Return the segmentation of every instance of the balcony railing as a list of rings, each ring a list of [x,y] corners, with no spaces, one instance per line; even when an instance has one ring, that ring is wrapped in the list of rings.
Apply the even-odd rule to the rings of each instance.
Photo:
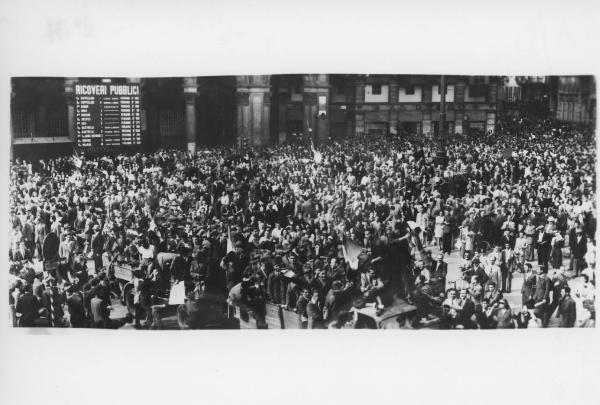
[[[516,81],[519,85],[530,84],[546,84],[547,82],[547,77],[545,76],[516,76]]]

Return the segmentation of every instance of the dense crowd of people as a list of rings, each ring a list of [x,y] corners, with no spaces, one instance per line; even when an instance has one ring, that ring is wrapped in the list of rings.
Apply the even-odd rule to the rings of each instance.
[[[435,319],[440,328],[522,328],[538,324],[545,327],[555,311],[561,327],[590,326],[595,323],[595,148],[592,131],[544,121],[526,124],[506,119],[496,135],[460,136],[447,146],[448,164],[443,166],[435,159],[436,143],[415,135],[376,140],[356,139],[313,146],[281,145],[276,147],[239,149],[218,148],[193,154],[175,150],[81,158],[72,156],[37,162],[11,162],[10,209],[10,301],[13,326],[118,327],[121,323],[110,316],[111,302],[122,293],[113,265],[126,263],[135,269],[135,306],[147,315],[134,317],[137,327],[160,327],[160,297],[167,296],[172,285],[183,282],[189,300],[207,293],[224,298],[229,307],[265,326],[266,302],[296,312],[301,326],[308,328],[353,326],[349,311],[371,306],[380,314],[401,300],[416,308],[411,327],[428,324]],[[44,240],[49,233],[56,234],[60,243],[57,268],[35,266],[43,258]],[[513,274],[523,274],[522,306],[512,309],[503,295],[511,292]],[[461,278],[449,280],[445,255],[461,255]],[[582,287],[572,292],[569,281],[578,279]]]

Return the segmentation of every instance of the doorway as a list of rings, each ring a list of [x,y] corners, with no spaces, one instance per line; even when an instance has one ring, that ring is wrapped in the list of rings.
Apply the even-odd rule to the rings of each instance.
[[[378,138],[387,137],[389,134],[389,123],[385,122],[366,122],[366,135],[371,138]]]

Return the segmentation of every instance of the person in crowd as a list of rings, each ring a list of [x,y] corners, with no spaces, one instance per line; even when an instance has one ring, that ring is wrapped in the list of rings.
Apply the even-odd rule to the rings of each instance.
[[[493,255],[491,257],[487,272],[488,278],[488,285],[492,284],[496,287],[502,287],[502,268],[499,261],[498,262],[498,257]]]
[[[306,307],[306,312],[308,320],[307,323],[307,329],[318,329],[322,327],[322,321],[323,323],[322,314],[322,309],[320,305],[320,296],[318,291],[313,291],[311,298]]]
[[[470,283],[471,278],[470,273],[466,270],[462,270],[461,273],[460,278],[453,283],[454,288],[457,291],[470,288],[471,282]]]
[[[90,310],[92,317],[92,326],[96,328],[100,328],[107,329],[111,328],[111,324],[110,313],[111,307],[106,299],[105,291],[105,287],[102,285],[98,285],[94,292],[94,296],[90,301]]]
[[[62,326],[64,319],[64,306],[66,299],[64,292],[59,290],[58,284],[55,278],[49,278],[46,284],[47,286],[42,293],[41,305],[45,309],[52,327],[58,327]]]
[[[534,303],[533,296],[534,296],[536,281],[536,276],[533,271],[531,263],[525,263],[525,271],[523,277],[522,285],[521,290],[521,304],[529,309],[533,309]]]
[[[546,231],[547,227],[541,225],[536,228],[536,246],[538,261],[538,266],[543,266],[547,268],[550,257],[551,248],[550,244],[552,240],[553,235]]]
[[[496,323],[496,327],[499,329],[503,329],[514,328],[513,317],[508,301],[505,299],[500,299],[497,304],[497,308],[494,315],[494,319]]]
[[[366,273],[361,274],[361,284],[360,289],[366,302],[376,302],[381,303],[381,300],[378,296],[384,287],[384,284],[380,277],[378,276],[374,267],[370,267]]]
[[[466,289],[462,289],[459,293],[459,298],[457,302],[458,312],[458,316],[457,323],[464,329],[470,329],[474,328],[472,321],[472,317],[475,313],[475,305],[470,298]]]
[[[585,256],[587,252],[587,242],[586,237],[583,233],[583,229],[579,227],[578,229],[577,227],[573,236],[570,240],[571,257],[570,268],[576,277],[579,275],[585,266]]]
[[[520,312],[514,315],[514,319],[518,328],[520,329],[524,329],[528,328],[530,322],[532,317],[527,306],[523,306]]]
[[[285,279],[281,271],[281,264],[275,264],[273,272],[271,272],[267,278],[267,296],[272,303],[282,305],[285,301],[285,294],[286,290]]]
[[[85,312],[83,295],[72,286],[74,285],[69,285],[66,289],[66,300],[68,311],[69,323],[71,327],[76,328],[81,328],[85,327],[86,323],[86,314]]]
[[[558,311],[557,316],[559,319],[559,327],[568,328],[574,327],[576,319],[576,305],[573,299],[570,294],[571,292],[570,286],[566,285],[561,288],[560,293],[561,297],[558,304]]]
[[[433,290],[434,294],[438,295],[444,292],[446,288],[446,279],[448,271],[448,266],[446,262],[444,262],[444,258],[443,254],[439,254],[436,261],[433,265],[431,276],[429,282]]]
[[[535,281],[534,293],[532,299],[535,317],[540,320],[542,327],[547,327],[551,315],[548,310],[550,302],[551,283],[547,276],[545,267],[539,267],[538,270]]]
[[[523,273],[525,264],[527,257],[528,242],[526,237],[524,231],[520,231],[518,237],[515,242],[514,252],[515,258],[515,265],[519,272]]]
[[[475,303],[474,312],[474,313],[471,318],[471,322],[473,326],[474,329],[487,329],[487,319],[483,310],[483,303],[481,300],[479,303]]]
[[[524,229],[524,233],[526,237],[526,261],[533,261],[535,257],[536,235],[536,229],[534,225],[531,217],[527,219],[527,223]]]
[[[300,296],[295,306],[295,311],[298,316],[300,325],[301,325],[302,329],[306,329],[308,323],[307,306],[311,299],[311,294],[308,288],[303,288]]]
[[[452,250],[453,240],[453,226],[454,221],[450,213],[451,209],[447,209],[444,218],[443,222],[442,237],[442,253],[450,254]]]
[[[503,252],[502,250],[503,261],[503,267],[501,267],[502,275],[502,286],[501,290],[505,293],[510,293],[512,289],[512,284],[513,274],[515,270],[516,264],[516,260],[515,253],[510,244],[511,243],[506,243]]]
[[[442,211],[439,211],[437,216],[435,218],[434,236],[437,246],[440,250],[443,250],[442,239],[443,241],[444,229],[444,216]]]
[[[503,295],[502,293],[498,288],[496,284],[492,281],[487,284],[485,292],[483,298],[487,300],[490,306],[493,306],[500,302],[499,301],[503,299]]]
[[[562,249],[564,245],[564,239],[558,229],[555,229],[551,242],[551,264],[553,269],[558,269],[562,266],[563,262],[563,253]]]
[[[421,321],[427,321],[428,316],[436,313],[440,303],[436,297],[432,288],[430,287],[429,282],[424,276],[418,276],[415,282],[416,288],[412,294],[412,298],[417,308],[417,313]]]
[[[566,274],[565,267],[561,265],[561,269],[555,271],[550,279],[551,287],[552,299],[548,308],[548,311],[551,317],[558,307],[561,296],[561,291],[563,287],[568,286],[568,280]]]
[[[20,327],[35,327],[35,320],[38,319],[43,309],[39,302],[38,298],[33,293],[32,285],[28,284],[25,284],[22,295],[16,300],[15,310],[19,321],[18,323]]]

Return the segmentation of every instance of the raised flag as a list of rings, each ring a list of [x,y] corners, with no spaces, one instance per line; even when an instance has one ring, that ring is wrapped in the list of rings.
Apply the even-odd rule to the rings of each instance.
[[[76,148],[74,146],[73,151],[73,161],[74,165],[78,168],[81,168],[83,163],[82,159],[80,159],[79,155]]]
[[[362,251],[362,248],[355,242],[344,238],[344,242],[342,246],[343,254],[345,260],[349,265],[351,269],[356,270],[358,269],[358,261],[359,263],[358,257]]]
[[[235,251],[233,242],[231,236],[231,232],[230,227],[228,227],[228,231],[227,246],[227,253],[233,252]]]
[[[321,152],[315,150],[314,153],[314,160],[316,164],[321,164],[322,160],[322,156]]]
[[[177,305],[184,304],[185,302],[185,282],[181,281],[174,284],[170,291],[169,300],[169,305]]]
[[[415,223],[417,222],[411,221],[407,221],[407,224],[412,231],[413,231],[418,227],[420,227]]]

